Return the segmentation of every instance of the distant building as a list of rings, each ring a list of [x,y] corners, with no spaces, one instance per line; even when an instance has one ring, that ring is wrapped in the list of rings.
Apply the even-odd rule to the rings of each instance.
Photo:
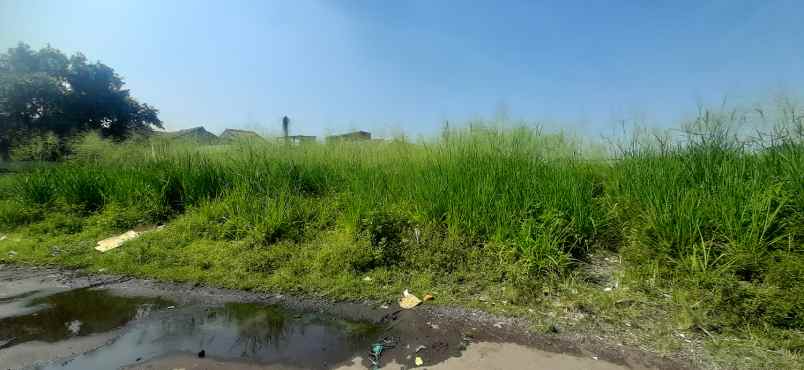
[[[293,136],[287,136],[287,141],[288,141],[293,144],[312,143],[316,141],[317,137],[315,136],[295,135],[291,135]]]
[[[339,135],[331,135],[326,137],[327,142],[352,141],[366,141],[371,140],[371,133],[366,131],[357,131]]]
[[[154,131],[154,135],[174,140],[187,140],[205,144],[214,144],[220,141],[218,137],[201,126],[187,129],[171,132],[166,132]]]
[[[232,129],[227,129],[220,135],[220,139],[229,141],[234,140],[262,140],[261,136],[255,132],[246,130]]]

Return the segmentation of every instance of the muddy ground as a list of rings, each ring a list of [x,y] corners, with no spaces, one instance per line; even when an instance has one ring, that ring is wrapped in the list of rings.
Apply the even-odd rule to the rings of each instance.
[[[374,344],[384,343],[378,365],[381,369],[599,369],[687,369],[690,365],[623,346],[610,346],[580,334],[535,334],[529,331],[526,320],[498,317],[481,312],[427,302],[411,310],[373,302],[336,302],[320,299],[220,289],[190,284],[178,284],[105,275],[88,275],[73,271],[6,265],[0,265],[0,368],[5,369],[319,369],[371,369],[370,350]]]

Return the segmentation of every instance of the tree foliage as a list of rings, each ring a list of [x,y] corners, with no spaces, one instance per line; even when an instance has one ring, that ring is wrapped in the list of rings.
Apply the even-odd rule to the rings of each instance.
[[[162,124],[158,117],[158,110],[147,104],[139,102],[131,96],[122,79],[111,67],[99,62],[92,63],[80,52],[69,57],[57,49],[48,46],[36,51],[26,44],[21,43],[0,55],[0,155],[7,159],[12,146],[28,138],[51,133],[62,139],[86,131],[95,130],[105,137],[121,139],[136,131],[149,131],[154,127],[162,128]]]

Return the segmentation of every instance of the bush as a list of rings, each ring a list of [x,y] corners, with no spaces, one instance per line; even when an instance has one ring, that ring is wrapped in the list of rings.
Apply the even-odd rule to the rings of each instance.
[[[55,161],[63,158],[67,149],[60,139],[54,134],[49,132],[44,134],[36,135],[29,138],[25,141],[16,145],[11,151],[11,159],[18,161]]]
[[[363,266],[364,270],[381,266],[396,266],[402,263],[404,235],[410,231],[410,225],[408,221],[400,216],[388,212],[378,211],[368,214],[359,221],[358,238],[365,238],[372,247],[373,263],[367,266]]]

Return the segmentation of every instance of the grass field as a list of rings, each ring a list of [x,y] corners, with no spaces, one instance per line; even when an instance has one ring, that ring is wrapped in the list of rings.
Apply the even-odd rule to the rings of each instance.
[[[704,113],[683,134],[668,140],[644,137],[596,150],[568,136],[547,134],[525,128],[456,130],[432,140],[300,145],[248,142],[217,146],[201,146],[156,140],[114,144],[89,136],[79,143],[72,158],[59,164],[0,175],[0,231],[8,236],[0,245],[0,261],[58,265],[177,280],[199,281],[230,287],[300,293],[350,299],[391,299],[405,288],[436,293],[438,301],[533,317],[536,328],[581,327],[620,333],[618,340],[666,353],[678,352],[692,340],[704,349],[697,361],[712,367],[800,367],[804,342],[804,153],[800,116],[779,123],[774,136],[750,139],[732,126],[734,116]],[[96,241],[132,228],[158,224],[167,225],[104,255],[92,249]]]

